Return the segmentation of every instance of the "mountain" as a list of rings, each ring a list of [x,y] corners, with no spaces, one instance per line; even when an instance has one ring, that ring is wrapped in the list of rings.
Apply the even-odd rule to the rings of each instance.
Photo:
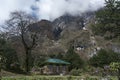
[[[64,15],[58,18],[51,22],[51,21],[46,20],[42,20],[36,23],[30,25],[30,29],[28,29],[32,32],[37,32],[41,34],[42,36],[46,36],[48,37],[40,38],[41,40],[38,41],[38,45],[35,50],[34,53],[45,54],[54,54],[65,53],[68,49],[70,46],[74,46],[75,51],[81,56],[85,59],[88,58],[94,54],[96,54],[96,52],[99,47],[94,39],[91,38],[95,37],[90,35],[92,35],[91,31],[88,27],[90,23],[91,19],[94,19],[94,12],[87,12],[79,16],[74,16],[68,15]]]
[[[39,36],[38,44],[36,48],[33,50],[33,54],[37,56],[36,57],[40,55],[48,55],[53,54],[55,55],[61,53],[61,54],[65,54],[69,47],[72,46],[73,46],[75,51],[84,59],[86,60],[93,56],[95,54],[102,48],[105,49],[111,49],[117,52],[120,52],[120,44],[118,44],[118,43],[106,40],[101,36],[94,35],[91,29],[91,23],[95,23],[94,14],[94,12],[87,12],[83,14],[80,15],[82,16],[78,16],[64,15],[58,18],[53,21],[43,20],[39,21],[36,23],[30,25],[29,27],[29,31],[33,32],[37,32],[41,34],[41,36]]]

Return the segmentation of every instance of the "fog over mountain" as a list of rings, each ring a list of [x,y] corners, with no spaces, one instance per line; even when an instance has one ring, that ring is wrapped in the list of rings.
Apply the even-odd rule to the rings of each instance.
[[[35,16],[39,18],[40,19],[54,20],[55,19],[65,14],[75,15],[79,15],[84,12],[89,11],[94,11],[104,6],[104,0],[0,0],[0,23],[3,23],[7,18],[8,20],[10,12],[12,12],[16,10],[22,10]]]
[[[54,19],[59,17],[65,14],[69,14],[74,16],[75,15],[80,15],[80,14],[85,12],[88,11],[94,11],[98,9],[99,9],[99,8],[104,6],[104,0],[41,0],[37,2],[37,7],[39,8],[38,10],[38,14],[40,17],[41,18],[47,19],[50,20],[54,20]]]

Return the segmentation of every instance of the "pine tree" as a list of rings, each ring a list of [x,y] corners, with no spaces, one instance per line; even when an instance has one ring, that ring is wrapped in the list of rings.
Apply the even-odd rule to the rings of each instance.
[[[106,34],[108,32],[112,34],[107,37],[110,37],[110,40],[112,38],[116,38],[120,36],[120,1],[118,0],[105,0],[105,2],[106,6],[98,11],[97,13],[96,11],[96,16],[97,24],[93,27],[93,31],[94,29],[95,31],[94,30],[95,34],[102,35],[102,36]]]
[[[82,67],[84,63],[84,62],[76,52],[75,52],[73,47],[70,47],[67,52],[65,56],[65,60],[71,63],[70,68],[71,69],[78,69]]]

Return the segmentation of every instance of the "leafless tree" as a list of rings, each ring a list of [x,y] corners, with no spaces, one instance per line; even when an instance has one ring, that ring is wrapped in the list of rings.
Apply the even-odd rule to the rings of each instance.
[[[29,30],[29,26],[37,21],[37,19],[31,15],[21,11],[14,11],[16,12],[12,12],[10,16],[9,20],[6,21],[6,25],[5,27],[7,32],[9,32],[9,36],[19,36],[22,43],[24,47],[26,57],[25,60],[25,70],[28,74],[30,70],[30,66],[29,65],[31,52],[35,47],[37,43],[38,33],[36,32],[32,32]]]

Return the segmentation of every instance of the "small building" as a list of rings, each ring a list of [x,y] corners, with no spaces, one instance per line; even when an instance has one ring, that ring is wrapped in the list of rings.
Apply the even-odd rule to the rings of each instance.
[[[68,72],[68,66],[71,64],[68,62],[64,61],[60,59],[56,59],[50,58],[52,59],[49,59],[45,61],[45,65],[42,69],[43,74],[56,74],[54,75],[61,74],[67,74]]]

